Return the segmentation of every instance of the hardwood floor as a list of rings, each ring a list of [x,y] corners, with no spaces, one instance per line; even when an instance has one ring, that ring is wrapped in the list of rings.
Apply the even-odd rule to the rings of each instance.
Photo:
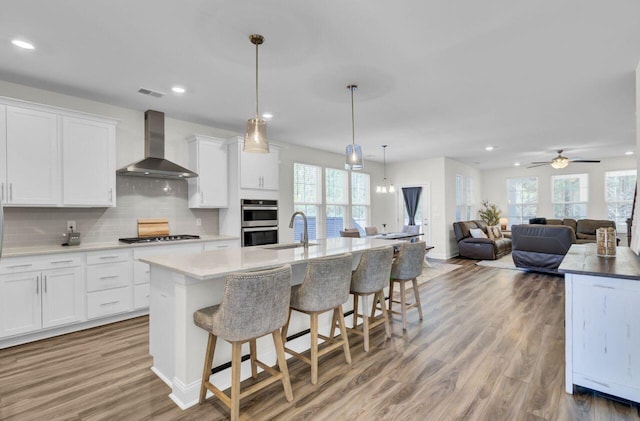
[[[639,420],[640,416],[636,407],[606,399],[585,391],[569,395],[564,392],[564,287],[562,278],[502,269],[476,266],[472,260],[451,259],[462,267],[427,282],[420,287],[425,321],[419,322],[417,312],[409,312],[407,331],[403,334],[399,319],[393,318],[391,339],[386,339],[384,329],[373,330],[371,337],[371,350],[364,354],[361,336],[350,336],[353,365],[346,365],[341,350],[320,359],[319,383],[314,387],[309,380],[309,366],[299,361],[288,359],[294,398],[292,403],[287,403],[280,383],[240,402],[242,416],[253,419],[320,420],[457,420]],[[0,351],[0,420],[212,420],[228,418],[229,411],[213,397],[204,404],[182,411],[168,398],[169,388],[150,371],[151,358],[148,354],[148,319],[144,317]]]

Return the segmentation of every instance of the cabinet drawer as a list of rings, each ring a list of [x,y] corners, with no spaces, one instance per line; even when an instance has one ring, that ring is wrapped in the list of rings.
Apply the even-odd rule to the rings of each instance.
[[[130,260],[130,250],[108,250],[110,251],[90,252],[87,253],[87,265],[92,265],[108,263],[121,262],[125,262]]]
[[[130,285],[131,281],[131,265],[127,262],[120,262],[122,263],[105,264],[101,265],[87,266],[87,291],[89,292],[121,287]]]
[[[19,273],[29,271],[36,271],[60,268],[82,266],[82,255],[73,253],[75,254],[59,254],[43,256],[33,256],[17,257],[3,258],[0,262],[0,273]]]
[[[222,241],[208,242],[204,244],[204,251],[207,251],[216,250],[235,247],[239,247],[239,241],[237,240],[226,240]]]
[[[93,292],[87,294],[87,300],[88,318],[91,319],[110,315],[125,312],[132,310],[132,291],[131,287],[125,287],[123,288],[117,288],[104,291]]]
[[[134,309],[146,308],[149,307],[150,297],[150,286],[147,282],[147,284],[135,285],[134,288]]]

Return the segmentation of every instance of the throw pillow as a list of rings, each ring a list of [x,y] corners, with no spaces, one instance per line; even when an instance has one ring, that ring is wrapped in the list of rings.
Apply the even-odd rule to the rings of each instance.
[[[491,226],[487,227],[488,237],[493,240],[498,240],[503,238],[503,234],[501,230],[499,225],[494,225],[496,226]]]
[[[478,228],[474,229],[470,229],[470,233],[473,238],[488,238],[487,236],[482,229]]]

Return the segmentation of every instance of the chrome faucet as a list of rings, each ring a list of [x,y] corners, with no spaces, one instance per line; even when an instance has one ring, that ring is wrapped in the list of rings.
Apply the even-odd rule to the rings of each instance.
[[[307,219],[306,215],[302,212],[301,211],[297,211],[293,213],[293,214],[290,221],[289,228],[293,228],[293,226],[296,215],[298,215],[302,216],[304,224],[304,230],[303,237],[300,242],[306,250],[306,247],[307,249],[309,245],[308,234],[308,228]]]

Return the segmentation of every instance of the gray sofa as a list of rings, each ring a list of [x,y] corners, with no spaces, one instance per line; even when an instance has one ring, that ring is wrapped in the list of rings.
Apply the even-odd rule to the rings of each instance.
[[[570,227],[574,230],[576,237],[576,244],[592,243],[596,243],[596,233],[597,229],[602,227],[606,228],[611,227],[616,228],[615,222],[610,220],[605,220],[583,219],[577,220],[568,218],[562,219],[534,218],[530,220],[530,224],[557,225],[561,225]]]
[[[516,267],[542,272],[551,273],[558,273],[558,268],[572,244],[576,244],[576,235],[574,231],[571,227],[564,225],[554,225],[524,224],[522,225],[513,225],[511,229],[512,249],[512,256]]]

